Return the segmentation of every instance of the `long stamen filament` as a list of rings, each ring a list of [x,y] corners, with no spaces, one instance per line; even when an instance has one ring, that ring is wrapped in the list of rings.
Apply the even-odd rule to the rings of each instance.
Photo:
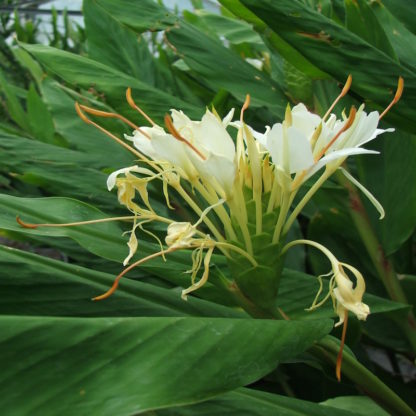
[[[194,151],[201,159],[205,161],[207,158],[191,143],[186,139],[180,135],[180,134],[175,128],[173,124],[173,122],[171,118],[168,114],[166,114],[164,119],[166,127],[172,135],[174,137],[179,141],[184,143]]]
[[[128,103],[131,107],[137,111],[153,126],[157,125],[156,124],[133,100],[130,87],[128,87],[126,91],[126,99]]]
[[[336,365],[336,377],[339,383],[341,380],[341,369],[342,363],[343,351],[345,343],[347,329],[348,319],[348,311],[349,310],[345,309],[344,314],[344,320],[342,334],[341,343],[337,358]]]
[[[351,86],[352,82],[352,78],[351,74],[349,74],[345,84],[341,92],[337,98],[335,100],[326,113],[323,118],[323,122],[329,116],[336,105],[348,92]]]
[[[129,216],[115,217],[92,220],[67,223],[28,223],[21,220],[19,216],[16,216],[16,222],[24,228],[35,229],[39,227],[66,227],[84,225],[99,223],[109,222],[113,221],[134,220],[135,216]]]
[[[108,291],[103,294],[96,297],[92,298],[93,301],[97,301],[105,299],[111,296],[116,290],[118,286],[120,279],[127,273],[134,268],[142,264],[151,259],[170,253],[179,249],[178,247],[172,247],[150,255],[137,261],[126,268],[117,276],[112,286]]]
[[[390,104],[387,107],[382,113],[379,117],[379,120],[381,120],[387,113],[400,99],[402,95],[404,87],[404,79],[400,76],[398,80],[398,84],[396,92],[394,97]]]
[[[140,128],[132,122],[123,116],[119,114],[112,112],[110,112],[94,109],[84,105],[80,104],[79,107],[84,111],[88,113],[99,117],[110,118],[116,118],[122,121],[127,124],[134,129],[139,130],[140,130]]]
[[[141,159],[147,162],[151,162],[145,156],[124,142],[119,138],[107,130],[91,120],[87,117],[85,115],[82,111],[78,102],[75,102],[75,108],[78,115],[85,123],[92,125],[104,133],[109,137],[128,150],[136,156]]]
[[[325,154],[330,147],[332,146],[342,133],[349,129],[353,123],[355,119],[356,113],[357,112],[354,106],[351,108],[349,116],[345,124],[338,132],[330,141],[321,151],[317,157],[315,159],[315,163],[321,159]]]

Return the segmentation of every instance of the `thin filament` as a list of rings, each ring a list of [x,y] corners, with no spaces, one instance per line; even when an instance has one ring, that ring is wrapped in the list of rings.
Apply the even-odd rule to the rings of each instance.
[[[87,106],[79,104],[80,108],[84,111],[90,114],[95,115],[99,117],[110,118],[116,118],[122,121],[127,124],[134,129],[139,130],[140,130],[138,126],[137,126],[132,122],[123,116],[119,114],[112,112],[108,112],[91,108]]]
[[[339,131],[323,149],[315,159],[315,163],[321,159],[325,154],[328,149],[332,146],[342,133],[349,129],[353,123],[355,119],[356,114],[356,110],[354,106],[352,108],[351,106],[350,114],[345,124]]]
[[[104,133],[112,139],[138,157],[143,160],[148,161],[146,157],[124,142],[119,138],[107,130],[91,120],[87,117],[85,115],[82,111],[80,106],[77,101],[76,103],[75,101],[75,108],[78,115],[85,123],[93,125],[93,126]]]
[[[341,92],[337,98],[335,100],[326,113],[323,118],[323,121],[329,116],[336,105],[348,92],[351,86],[352,82],[352,78],[351,73],[348,77],[346,82]]]
[[[68,223],[28,223],[21,220],[19,216],[16,216],[16,222],[24,228],[35,229],[39,227],[66,227],[84,225],[99,223],[114,221],[134,219],[134,216],[113,217],[109,218],[105,218],[93,220],[83,221]]]
[[[400,76],[398,80],[398,84],[396,92],[394,97],[390,104],[387,107],[382,113],[379,117],[379,120],[381,120],[387,113],[400,99],[402,95],[404,87],[404,79]]]
[[[166,126],[169,131],[177,140],[182,142],[184,143],[194,151],[202,160],[206,160],[206,157],[191,143],[180,135],[178,131],[174,128],[173,122],[171,118],[168,114],[166,114],[164,119]]]
[[[128,103],[131,107],[137,111],[153,126],[157,125],[156,124],[133,100],[130,87],[128,87],[126,91],[126,99]]]
[[[170,248],[156,253],[154,253],[144,258],[137,261],[126,268],[117,276],[112,286],[108,291],[103,294],[96,297],[92,298],[93,301],[97,301],[105,299],[111,296],[116,290],[118,286],[120,279],[127,273],[134,268],[144,263],[149,260],[157,257],[162,256],[173,251],[177,250],[179,248]]]
[[[346,334],[348,321],[348,311],[349,310],[345,309],[344,316],[344,320],[342,334],[341,343],[337,358],[336,365],[336,377],[339,383],[341,380],[341,370],[343,351],[345,343]]]

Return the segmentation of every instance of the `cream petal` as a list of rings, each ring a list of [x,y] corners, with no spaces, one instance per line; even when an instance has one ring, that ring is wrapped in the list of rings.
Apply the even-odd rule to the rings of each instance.
[[[322,168],[328,164],[337,160],[344,159],[349,156],[353,155],[364,154],[379,154],[379,152],[362,148],[349,148],[345,149],[342,149],[334,151],[324,156],[309,169],[306,176],[305,175],[304,181],[310,177]]]
[[[290,174],[305,170],[312,166],[314,162],[311,146],[307,137],[303,133],[303,132],[294,127],[289,127],[288,131],[289,153],[289,158]]]
[[[235,146],[233,141],[220,120],[215,115],[208,110],[203,117],[200,124],[193,126],[195,142],[193,143],[197,148],[201,148],[209,152],[225,157],[231,161],[233,161],[235,157]]]
[[[313,113],[309,112],[304,104],[300,103],[295,106],[291,111],[292,115],[292,125],[299,130],[309,139],[312,135],[314,131],[318,126],[321,122],[321,117]]]
[[[107,187],[109,191],[111,191],[115,185],[117,177],[121,174],[124,174],[132,172],[140,173],[149,176],[153,175],[155,173],[150,170],[146,168],[139,167],[136,165],[128,167],[124,168],[123,168],[113,172],[110,174],[107,180]]]

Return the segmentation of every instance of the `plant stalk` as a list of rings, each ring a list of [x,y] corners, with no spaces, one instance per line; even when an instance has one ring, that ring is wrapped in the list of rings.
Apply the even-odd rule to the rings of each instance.
[[[408,300],[398,279],[392,263],[386,255],[373,229],[357,189],[341,172],[337,172],[337,178],[339,183],[346,188],[349,194],[350,208],[350,214],[353,221],[378,275],[391,299],[400,303],[409,304]],[[409,310],[406,320],[397,320],[398,325],[402,328],[412,348],[414,354],[416,354],[416,320],[412,310]]]

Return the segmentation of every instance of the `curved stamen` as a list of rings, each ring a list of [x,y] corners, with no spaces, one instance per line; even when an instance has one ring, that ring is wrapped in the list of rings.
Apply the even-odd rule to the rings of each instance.
[[[151,259],[161,256],[163,256],[178,249],[178,247],[171,247],[171,248],[154,253],[148,256],[137,261],[126,268],[117,276],[112,286],[108,291],[101,295],[92,298],[93,301],[97,301],[105,299],[111,296],[116,290],[118,286],[120,279],[127,273],[134,268],[142,264]]]
[[[341,369],[343,352],[345,341],[347,329],[348,317],[348,310],[346,309],[344,313],[344,320],[340,348],[338,354],[336,364],[336,377],[339,383],[341,380]]]
[[[390,104],[387,107],[382,113],[379,117],[379,120],[381,120],[387,113],[400,99],[402,95],[404,87],[404,79],[400,76],[398,80],[398,83],[396,92],[394,97]]]
[[[128,87],[126,91],[126,99],[128,103],[131,107],[137,111],[153,126],[157,125],[156,124],[133,100],[130,87]]]
[[[179,141],[183,142],[184,143],[189,147],[196,153],[197,153],[200,158],[205,161],[207,158],[191,143],[180,135],[178,131],[175,128],[173,124],[172,118],[167,114],[166,113],[164,120],[167,128],[172,135],[174,137]]]
[[[80,104],[80,108],[84,111],[90,114],[95,115],[99,117],[110,118],[116,118],[122,121],[127,124],[134,129],[138,130],[140,128],[137,126],[132,122],[123,116],[119,114],[112,112],[110,112],[94,109],[90,107]]]
[[[143,160],[148,161],[146,157],[124,142],[119,138],[107,130],[91,120],[82,112],[81,107],[78,102],[75,102],[75,108],[78,115],[85,123],[92,125],[104,133],[109,137],[114,140],[122,146],[138,157]]]
[[[247,94],[243,105],[241,109],[240,116],[240,121],[242,124],[244,115],[245,110],[249,107],[251,98],[249,94]]]
[[[322,150],[319,154],[315,159],[315,163],[321,159],[325,154],[330,147],[332,146],[342,133],[349,129],[353,123],[355,119],[356,114],[356,110],[354,106],[352,106],[350,112],[349,116],[346,123]]]
[[[129,220],[134,219],[134,216],[129,216],[115,217],[92,220],[83,221],[68,223],[28,223],[21,220],[19,216],[16,216],[16,222],[24,228],[35,229],[39,227],[66,227],[84,225],[99,223],[115,221],[124,220]]]
[[[348,92],[351,86],[352,82],[352,78],[351,74],[349,74],[345,84],[341,92],[330,107],[324,116],[322,120],[325,121],[325,120],[331,113],[331,112],[336,105]]]

